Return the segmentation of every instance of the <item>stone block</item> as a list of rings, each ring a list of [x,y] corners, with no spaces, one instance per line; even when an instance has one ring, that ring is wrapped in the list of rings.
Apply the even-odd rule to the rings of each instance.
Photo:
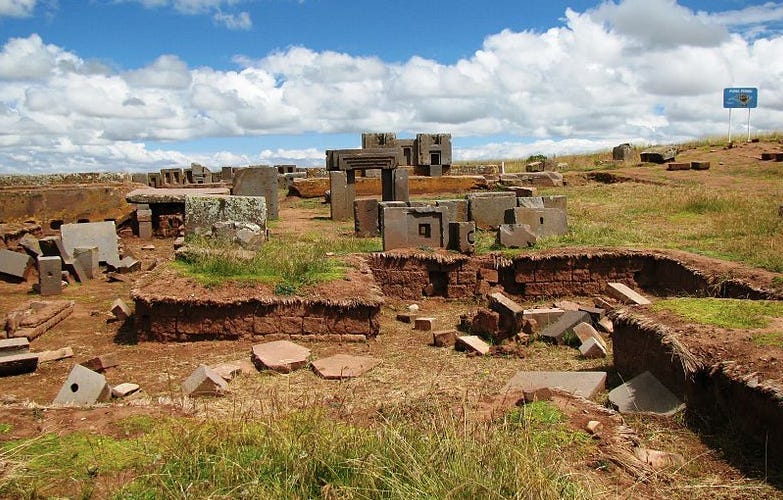
[[[355,183],[353,182],[355,175],[353,172],[337,171],[329,171],[330,193],[330,216],[333,221],[347,221],[352,217],[353,203],[355,196]]]
[[[451,199],[449,200],[435,200],[435,206],[439,207],[443,207],[447,209],[448,217],[450,222],[469,222],[469,212],[468,208],[469,204],[467,199]]]
[[[607,357],[607,351],[603,344],[594,338],[590,338],[582,343],[579,349],[582,357],[590,359],[603,358]]]
[[[0,249],[0,273],[19,280],[23,280],[28,267],[31,265],[32,261],[31,257],[25,253],[16,252],[6,249]]]
[[[467,336],[460,336],[456,338],[455,347],[457,350],[475,353],[479,355],[487,355],[490,351],[490,345],[477,336],[473,335],[469,335]]]
[[[52,403],[57,404],[65,404],[88,405],[108,401],[111,395],[111,389],[104,376],[80,365],[75,365]]]
[[[710,168],[710,162],[708,161],[692,161],[690,164],[690,168],[693,170],[709,170]]]
[[[0,356],[0,376],[8,376],[34,372],[37,368],[39,360],[37,353],[23,352]]]
[[[140,221],[138,224],[139,238],[143,240],[153,240],[153,231],[152,222],[148,222]]]
[[[520,331],[524,320],[523,316],[524,308],[500,292],[489,294],[488,300],[490,309],[499,314],[499,339],[503,339],[511,337]]]
[[[609,392],[609,400],[617,409],[621,413],[627,413],[646,412],[664,415],[672,415],[683,408],[683,403],[653,375],[648,370]]]
[[[364,356],[355,356],[340,354],[317,360],[312,363],[313,370],[321,377],[327,379],[342,379],[358,377],[371,370],[380,364],[381,360],[376,358]]]
[[[74,247],[98,247],[98,257],[100,262],[105,262],[119,258],[117,237],[115,224],[112,220],[111,221],[97,222],[70,224],[63,224],[60,229],[62,240],[62,244],[69,257],[73,256]]]
[[[541,197],[543,205],[543,208],[547,208],[560,209],[567,212],[567,196],[563,195],[550,195],[548,196],[543,196]]]
[[[492,338],[497,336],[500,329],[500,314],[496,312],[487,309],[481,308],[476,313],[471,320],[470,331],[478,334]]]
[[[531,208],[519,207],[513,209],[513,214],[510,222],[516,224],[528,225],[532,233],[540,237],[559,236],[568,234],[568,228],[566,211],[558,208]]]
[[[521,248],[532,247],[537,243],[538,237],[532,230],[529,224],[500,224],[496,239],[496,243],[504,247],[511,248]]]
[[[355,235],[361,237],[375,237],[380,236],[378,200],[373,198],[359,198],[354,201],[354,221]]]
[[[138,384],[130,383],[121,383],[116,386],[112,387],[112,397],[117,398],[124,398],[129,396],[139,391],[140,387]]]
[[[30,256],[34,258],[43,255],[38,239],[31,234],[27,233],[19,240],[18,244],[26,250]]]
[[[559,308],[535,308],[533,309],[526,309],[523,313],[523,318],[527,320],[534,320],[537,324],[539,328],[543,328],[550,324],[554,323],[566,312]]]
[[[221,396],[228,390],[228,386],[225,380],[206,365],[200,365],[182,384],[182,389],[184,394],[192,397],[203,396]]]
[[[85,247],[74,247],[73,254],[74,262],[78,262],[85,274],[87,278],[92,279],[96,278],[100,274],[99,259],[99,252],[97,246]]]
[[[113,303],[110,310],[117,320],[122,321],[126,320],[133,314],[127,305],[122,299],[118,298]]]
[[[384,207],[382,211],[381,224],[384,251],[396,248],[416,248],[420,247],[443,248],[448,244],[448,217],[444,207],[429,207]]]
[[[472,222],[449,222],[449,229],[448,248],[465,254],[471,254],[475,252],[475,223],[471,221]]]
[[[267,224],[267,204],[265,198],[260,196],[188,195],[185,199],[185,231],[189,234],[210,234],[214,225],[220,223],[246,223],[253,224],[265,231]]]
[[[62,293],[62,262],[59,256],[46,257],[42,256],[37,259],[38,264],[39,284],[39,293],[43,296],[57,295]]]
[[[517,206],[527,208],[544,208],[543,197],[539,196],[533,197],[517,197]],[[512,222],[511,220],[506,222]]]
[[[270,166],[252,166],[247,168],[235,169],[233,177],[233,186],[231,192],[233,196],[256,197],[263,197],[265,200],[265,219],[276,220],[279,215],[277,169]]]
[[[22,337],[20,338],[14,338],[0,339],[0,357],[7,356],[29,352],[30,341],[26,338]]]
[[[414,322],[418,315],[417,313],[398,313],[396,316],[396,320],[405,323],[409,324]]]
[[[109,368],[120,365],[119,360],[115,354],[105,354],[91,358],[79,364],[96,372],[102,372]]]
[[[560,389],[575,395],[590,399],[594,398],[597,394],[605,389],[606,372],[554,372],[532,371],[518,371],[507,383],[501,392],[506,393],[513,391],[531,392],[541,389]]]
[[[74,301],[50,301],[36,300],[28,303],[8,313],[5,326],[7,337],[25,337],[31,340],[45,333],[66,318],[74,311]]]
[[[406,202],[410,200],[409,173],[408,169],[402,168],[397,168],[392,171],[393,191],[393,199],[396,201],[404,201]]]
[[[416,330],[427,331],[431,331],[435,323],[435,318],[429,317],[418,317],[415,319],[414,328]]]
[[[613,148],[612,153],[612,157],[614,161],[619,161],[628,162],[633,160],[633,147],[628,143],[623,143]]]
[[[567,334],[573,334],[573,328],[580,323],[591,321],[588,314],[581,311],[565,311],[555,322],[548,325],[542,329],[540,335],[545,340],[553,341],[558,344],[564,344],[567,339]]]
[[[495,229],[505,222],[505,211],[516,207],[516,196],[510,192],[498,192],[494,193],[476,193],[468,195],[470,219],[474,221],[478,229]]]
[[[607,283],[606,292],[607,294],[621,302],[628,304],[645,305],[651,304],[651,301],[640,294],[636,292],[626,285],[622,283],[615,283],[611,282]]]
[[[544,170],[544,162],[538,161],[534,162],[533,162],[526,164],[525,169],[526,172],[543,172]]]
[[[457,331],[452,329],[453,330],[445,330],[437,331],[433,332],[433,345],[437,347],[451,347],[455,345],[457,335]]]
[[[37,352],[38,358],[40,363],[55,361],[75,356],[71,347],[64,347],[59,349]]]
[[[228,381],[232,380],[243,372],[242,366],[238,364],[234,363],[221,363],[212,367],[211,367],[214,372],[221,376],[224,380]]]
[[[671,171],[690,170],[691,168],[691,164],[687,162],[669,162],[666,169],[667,171]]]
[[[602,318],[598,321],[597,326],[604,332],[608,334],[612,334],[614,329],[613,328],[613,324],[611,320],[607,317],[603,317],[605,318]]]
[[[672,149],[661,148],[657,150],[644,151],[640,153],[640,158],[642,162],[650,163],[663,164],[668,162],[672,162],[675,160],[676,150]]]
[[[538,190],[534,187],[526,186],[507,186],[507,189],[512,192],[518,197],[528,197],[535,196]]]
[[[597,323],[599,321],[603,318],[605,314],[605,310],[604,308],[579,305],[577,309],[586,312],[589,314],[593,323]]]
[[[268,369],[282,373],[289,373],[306,365],[310,354],[310,349],[298,345],[292,342],[283,340],[254,345],[252,348],[252,360],[258,369]]]
[[[427,166],[427,175],[430,177],[441,177],[443,174],[443,166],[441,165],[431,165]]]
[[[141,267],[141,262],[138,260],[130,256],[127,256],[121,259],[116,267],[117,271],[122,274],[140,271]]]
[[[605,341],[592,325],[586,322],[581,323],[573,327],[573,330],[575,334],[582,343],[586,343],[591,338],[596,340],[600,344],[605,352],[608,348]]]

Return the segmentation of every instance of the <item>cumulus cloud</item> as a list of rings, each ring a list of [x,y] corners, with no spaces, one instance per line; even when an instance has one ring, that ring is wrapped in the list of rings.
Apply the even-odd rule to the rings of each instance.
[[[759,39],[728,31],[720,15],[705,16],[686,9],[669,0],[626,1],[604,3],[582,13],[567,9],[562,24],[543,32],[506,30],[488,36],[472,55],[449,65],[420,57],[393,63],[377,58],[294,46],[267,54],[236,55],[234,71],[192,66],[175,55],[162,55],[146,66],[119,71],[94,64],[35,35],[7,40],[0,50],[0,173],[25,168],[73,168],[90,169],[157,168],[196,161],[209,166],[255,163],[322,164],[322,149],[264,149],[251,154],[220,151],[193,156],[176,152],[176,142],[211,137],[272,136],[311,134],[356,134],[369,130],[395,132],[404,137],[419,132],[452,132],[456,159],[481,159],[542,154],[562,154],[611,146],[626,141],[662,143],[725,133],[727,115],[721,104],[723,86],[758,86],[760,100],[751,125],[757,130],[776,130],[783,121],[783,57],[783,36],[769,33]],[[212,9],[218,2],[190,2],[188,9]],[[758,20],[756,10],[736,12],[738,19]],[[656,30],[635,25],[631,13],[646,19]],[[466,136],[472,144],[487,142],[486,146],[459,147]],[[147,0],[150,5],[175,5],[170,1]],[[149,149],[150,144],[171,144],[169,149]]]
[[[36,4],[36,0],[0,0],[0,17],[28,17],[33,14]]]
[[[248,30],[252,28],[252,21],[248,12],[241,12],[234,14],[228,13],[224,13],[221,11],[217,11],[213,16],[214,21],[218,24],[222,25],[231,30]]]

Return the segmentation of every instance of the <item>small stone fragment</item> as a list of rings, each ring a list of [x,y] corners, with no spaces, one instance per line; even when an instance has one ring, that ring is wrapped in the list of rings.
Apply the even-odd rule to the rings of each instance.
[[[112,303],[111,311],[117,320],[123,321],[129,318],[132,314],[129,308],[122,299],[118,298]]]
[[[479,355],[487,355],[490,351],[490,345],[477,336],[473,335],[456,337],[455,348],[460,351],[465,351],[475,353]]]
[[[123,398],[128,396],[138,391],[141,387],[137,384],[131,383],[122,383],[112,388],[112,397],[117,398]]]
[[[440,331],[433,332],[433,344],[437,347],[450,347],[454,346],[456,342],[457,332],[456,330],[444,330]]]
[[[428,317],[426,318],[416,318],[414,328],[415,330],[428,331],[432,330],[435,322],[435,318]]]
[[[580,352],[582,357],[590,359],[605,358],[607,354],[605,348],[596,339],[591,337],[580,346]]]
[[[603,425],[600,421],[592,420],[586,424],[586,429],[589,434],[596,436],[600,436],[603,430]]]

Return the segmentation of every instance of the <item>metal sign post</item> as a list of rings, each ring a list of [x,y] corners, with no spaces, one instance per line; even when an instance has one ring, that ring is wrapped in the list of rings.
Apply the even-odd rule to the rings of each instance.
[[[737,108],[744,108],[748,110],[747,123],[747,140],[750,141],[750,112],[751,108],[756,108],[758,104],[758,88],[747,87],[749,88],[724,88],[723,97],[723,107],[729,109],[729,124],[728,139],[731,143],[732,127],[732,109]]]

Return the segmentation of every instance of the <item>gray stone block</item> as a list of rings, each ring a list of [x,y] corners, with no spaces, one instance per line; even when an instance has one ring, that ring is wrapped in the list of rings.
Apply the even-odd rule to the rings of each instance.
[[[0,357],[21,354],[29,351],[30,341],[25,337],[21,337],[15,338],[0,339]]]
[[[139,238],[143,240],[149,240],[153,239],[153,227],[151,221],[138,221]]]
[[[27,268],[31,265],[32,261],[31,257],[25,253],[14,252],[7,249],[0,249],[0,273],[20,280],[24,279]]]
[[[356,236],[365,237],[376,237],[380,235],[379,220],[378,200],[373,198],[361,198],[354,201],[354,226]]]
[[[415,248],[419,247],[442,248],[448,244],[448,216],[444,207],[387,207],[382,210],[381,228],[383,239],[383,247],[384,251],[395,248]]]
[[[67,258],[71,258],[75,247],[98,247],[98,257],[100,262],[106,262],[110,260],[118,258],[118,247],[115,223],[111,221],[95,222],[88,223],[66,224],[62,225],[60,229],[62,238],[62,244],[67,254]]]
[[[395,201],[410,201],[409,177],[409,173],[408,169],[398,168],[393,170],[392,178],[394,187],[393,195]]]
[[[98,247],[94,246],[88,247],[83,247],[79,246],[74,248],[73,253],[74,262],[78,262],[85,274],[87,278],[92,279],[97,277],[100,272],[99,261],[99,254]]]
[[[633,148],[630,143],[625,143],[617,146],[613,148],[612,153],[613,160],[617,161],[621,161],[625,162],[633,160]]]
[[[532,231],[529,225],[525,224],[500,224],[497,235],[497,243],[504,247],[513,248],[523,248],[533,246],[536,244],[538,237]]]
[[[206,396],[219,396],[224,394],[228,390],[228,386],[226,382],[221,376],[205,365],[200,365],[182,384],[183,393],[191,397]]]
[[[273,220],[277,220],[279,211],[278,196],[278,183],[277,179],[278,173],[276,168],[269,166],[252,166],[247,168],[236,169],[233,178],[233,187],[230,194],[237,196],[261,196],[265,198],[266,202],[266,218]]]
[[[333,221],[349,221],[353,214],[353,203],[355,196],[354,172],[338,171],[329,171],[330,187],[330,216]],[[351,181],[349,184],[349,177],[351,177]]]
[[[471,221],[472,222],[449,222],[449,229],[448,248],[465,254],[471,254],[475,252],[475,223]]]
[[[516,224],[522,224],[530,226],[531,232],[539,237],[559,236],[568,234],[567,216],[565,210],[554,208],[531,208],[519,207],[513,209],[513,216],[509,217]]]
[[[435,206],[440,207],[444,207],[447,209],[450,222],[468,222],[469,220],[468,199],[455,199],[451,200],[435,200]]]
[[[553,372],[531,371],[518,371],[509,381],[503,389],[504,393],[513,391],[532,392],[541,389],[560,389],[575,395],[590,399],[605,389],[606,372]]]
[[[491,193],[476,193],[468,195],[470,219],[474,221],[478,229],[496,229],[505,222],[505,214],[506,210],[515,208],[517,203],[515,194],[511,192],[495,192]]]
[[[54,400],[54,404],[67,404],[88,405],[110,400],[111,395],[111,389],[104,376],[80,365],[75,365]]]
[[[223,222],[250,223],[258,226],[265,233],[267,222],[267,208],[266,199],[261,196],[242,196],[236,195],[232,196],[218,195],[196,195],[185,197],[185,231],[189,234],[210,234],[214,225]]]
[[[57,295],[62,293],[62,259],[58,256],[52,256],[48,257],[42,256],[37,258],[39,281],[39,293],[43,296]]]
[[[683,408],[683,403],[648,371],[646,371],[609,392],[609,400],[616,407],[620,413],[648,412],[665,415],[672,415]]]
[[[553,341],[558,344],[564,344],[567,332],[575,335],[573,328],[580,323],[586,322],[590,321],[589,315],[582,311],[565,311],[555,322],[548,325],[541,331],[540,336],[545,340]]]
[[[40,245],[37,238],[28,233],[23,236],[19,241],[19,245],[23,247],[33,258],[43,255]]]
[[[517,207],[534,208],[544,208],[543,197],[539,196],[533,197],[517,197]]]

